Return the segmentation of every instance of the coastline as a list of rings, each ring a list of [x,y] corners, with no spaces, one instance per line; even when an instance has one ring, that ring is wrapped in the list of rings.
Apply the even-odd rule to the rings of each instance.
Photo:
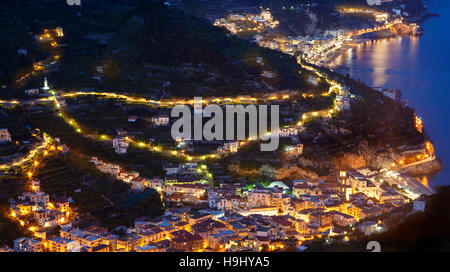
[[[320,66],[331,69],[337,66],[334,64],[335,60],[345,54],[347,51],[352,49],[357,46],[366,42],[385,39],[392,38],[398,36],[405,36],[403,35],[396,35],[389,31],[391,35],[386,33],[385,35],[377,37],[378,36],[373,36],[369,38],[357,38],[346,44],[341,47],[334,52],[333,56],[329,58],[323,63]],[[413,18],[407,22],[418,24],[422,29],[422,24],[427,20],[431,18],[437,17],[441,16],[437,13],[425,12],[418,18]]]
[[[320,66],[330,69],[331,69],[337,66],[333,63],[337,60],[336,59],[342,56],[349,50],[351,50],[359,45],[364,43],[368,41],[370,41],[370,39],[359,39],[357,40],[351,42],[353,43],[348,43],[344,45],[340,48],[335,51],[333,56],[329,58],[321,65]]]
[[[413,190],[427,195],[434,194],[436,191],[431,184],[429,184],[428,180],[443,170],[443,164],[440,158],[435,158],[437,159],[427,164],[415,166],[403,171],[402,174],[405,179],[405,184],[409,184],[407,187],[413,188]],[[382,35],[372,35],[370,38],[366,36],[365,38],[357,38],[341,47],[335,51],[333,56],[326,60],[327,61],[320,66],[332,70],[338,67],[342,70],[337,73],[345,76],[345,75],[350,67],[336,63],[337,59],[347,53],[348,50],[351,50],[355,47],[364,43],[373,41],[394,38],[400,36],[406,36],[410,37],[414,35],[395,35],[389,31],[393,35],[390,37],[379,37]],[[421,29],[423,24],[427,19],[441,16],[439,14],[426,12],[419,18],[413,20],[409,20],[410,23],[417,23]]]

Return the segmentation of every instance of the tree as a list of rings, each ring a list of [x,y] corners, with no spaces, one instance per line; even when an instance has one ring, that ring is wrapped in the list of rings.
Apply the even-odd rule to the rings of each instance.
[[[271,180],[275,180],[277,175],[276,173],[276,169],[269,165],[269,164],[265,164],[260,167],[259,172],[261,178],[263,178],[273,181]]]

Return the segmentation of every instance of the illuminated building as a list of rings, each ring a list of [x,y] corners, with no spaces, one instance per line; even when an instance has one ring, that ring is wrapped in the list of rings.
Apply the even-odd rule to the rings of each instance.
[[[41,242],[30,238],[23,237],[15,240],[14,241],[14,252],[40,252],[42,251],[42,247]]]
[[[348,176],[346,171],[340,171],[338,179],[339,187],[339,195],[347,201],[349,201],[350,197],[350,196],[353,192],[350,180]]]
[[[415,126],[418,132],[419,131],[421,133],[423,133],[423,122],[419,116],[415,115]]]
[[[244,216],[248,216],[254,214],[258,214],[268,216],[273,216],[278,214],[278,207],[274,206],[269,206],[265,207],[261,207],[253,208],[245,210],[241,210],[237,211],[236,212]]]
[[[204,249],[205,245],[205,241],[203,237],[197,234],[193,234],[185,230],[179,230],[171,233],[170,236],[172,237],[170,240],[170,247],[174,250],[176,250],[190,252],[200,251]]]
[[[0,130],[0,142],[3,143],[7,142],[11,142],[11,136],[8,129],[7,128],[3,128],[1,129]]]
[[[51,239],[47,240],[48,250],[51,252],[79,252],[80,250],[80,246],[78,242],[74,241],[65,238],[59,237],[58,237]]]
[[[152,118],[152,122],[153,122],[155,126],[167,126],[169,124],[169,120],[170,120],[168,115],[166,114],[158,114],[158,115]]]
[[[43,85],[42,90],[47,91],[50,89],[48,85],[48,82],[46,77],[44,77],[44,87]]]
[[[119,136],[113,139],[113,148],[114,148],[116,153],[119,154],[124,154],[128,151],[127,150],[129,143],[127,139],[126,141],[126,138],[122,136]]]
[[[228,141],[224,143],[223,150],[226,151],[233,152],[237,152],[239,147],[239,142],[237,141]]]
[[[64,35],[63,28],[59,27],[58,26],[55,30],[57,36],[59,37],[63,37]]]

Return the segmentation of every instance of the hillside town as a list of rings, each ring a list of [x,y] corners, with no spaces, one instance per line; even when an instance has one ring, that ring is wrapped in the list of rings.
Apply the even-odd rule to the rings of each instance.
[[[294,180],[291,187],[280,181],[273,181],[267,187],[260,184],[252,186],[240,183],[224,184],[215,187],[208,181],[207,166],[194,163],[177,164],[164,164],[165,177],[148,179],[139,176],[138,172],[127,172],[117,165],[106,163],[92,157],[91,162],[102,172],[114,175],[116,179],[131,184],[131,189],[140,191],[151,188],[157,191],[166,204],[173,208],[166,209],[163,215],[155,218],[144,217],[136,218],[133,226],[116,228],[112,233],[100,225],[93,225],[80,229],[77,225],[78,216],[74,214],[70,207],[71,199],[60,199],[50,202],[49,195],[40,190],[40,182],[30,174],[30,192],[25,192],[16,200],[10,201],[10,215],[33,232],[33,238],[22,237],[14,241],[14,251],[25,252],[123,252],[134,251],[138,252],[197,251],[269,251],[282,250],[288,247],[299,247],[319,237],[348,241],[350,236],[356,232],[360,232],[366,235],[382,231],[384,227],[383,220],[372,220],[414,199],[414,211],[424,211],[424,200],[407,194],[400,194],[389,185],[381,180],[373,178],[373,173],[365,168],[354,172],[340,171],[337,182],[305,180]],[[59,233],[48,238],[45,230],[59,225]],[[118,229],[122,234],[117,234]]]
[[[374,17],[374,24],[370,27],[355,31],[351,29],[329,29],[318,35],[311,35],[294,37],[281,35],[276,29],[279,23],[278,21],[274,20],[269,9],[262,9],[260,15],[248,14],[230,14],[227,18],[217,19],[213,24],[225,28],[234,34],[247,33],[255,33],[252,40],[261,46],[280,51],[286,54],[301,56],[306,62],[317,65],[327,65],[337,56],[344,51],[350,49],[353,44],[358,42],[353,38],[364,34],[386,30],[391,30],[395,33],[399,33],[401,28],[402,33],[408,33],[412,35],[420,35],[420,29],[418,25],[414,23],[408,24],[403,24],[402,12],[395,8],[390,12],[381,12],[373,9],[365,8],[339,8],[338,12],[345,15],[360,14],[366,14]]]
[[[189,22],[186,33],[145,32],[159,19],[148,15],[125,16],[117,34],[109,31],[115,19],[108,19],[99,32],[80,35],[67,30],[72,28],[52,22],[40,31],[28,31],[43,54],[11,84],[24,84],[0,98],[0,224],[10,236],[0,242],[0,252],[266,252],[307,251],[315,243],[345,245],[386,231],[409,216],[426,212],[429,197],[436,193],[426,179],[442,168],[421,116],[409,107],[401,91],[395,88],[374,88],[326,68],[334,58],[368,35],[421,35],[420,27],[408,19],[404,9],[391,8],[379,9],[355,7],[334,9],[335,16],[368,16],[368,22],[358,29],[334,28],[311,35],[287,36],[280,30],[283,21],[269,8],[243,9],[241,13],[229,12],[225,17],[212,19],[212,26],[172,9],[183,7],[182,1],[167,1],[148,4],[146,12],[164,11],[167,20],[159,24],[175,32],[177,23]],[[203,120],[213,115],[204,109],[211,105],[231,118],[214,125],[214,131],[232,129],[234,140],[219,136],[210,141],[206,137],[174,136],[175,106],[185,106],[197,130],[196,118],[200,118],[200,131],[204,133]],[[279,119],[275,126],[259,128],[257,135],[250,135],[248,127],[258,124],[257,106],[276,106],[277,111],[271,111],[269,117]],[[279,148],[266,152],[257,146],[270,137],[276,138]],[[74,61],[85,57],[90,61],[76,63],[85,70],[65,70]],[[237,93],[216,91],[228,83]],[[167,63],[151,63],[148,58],[168,58]],[[170,53],[159,54],[154,49],[167,47]],[[219,37],[226,46],[222,49],[213,41]],[[24,56],[31,52],[21,47],[16,54]],[[183,42],[194,47],[191,51],[182,51]],[[88,44],[71,45],[78,38]],[[204,96],[194,95],[187,88],[195,89]],[[128,71],[130,63],[143,65]],[[181,61],[168,60],[172,53]],[[140,86],[134,76],[147,82]],[[229,111],[240,107],[244,113]],[[142,90],[129,91],[128,85]],[[232,73],[231,80],[221,73]],[[212,59],[217,68],[206,63]],[[239,53],[233,56],[228,47]],[[84,87],[85,81],[95,87]],[[296,9],[282,6],[284,11]],[[128,58],[131,50],[136,58]],[[77,83],[64,85],[74,79]]]

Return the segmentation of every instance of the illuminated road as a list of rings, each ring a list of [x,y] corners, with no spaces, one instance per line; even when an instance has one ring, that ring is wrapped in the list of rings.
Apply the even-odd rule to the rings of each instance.
[[[385,30],[389,29],[396,24],[400,24],[404,22],[400,19],[397,19],[392,22],[385,24],[385,25],[374,28],[368,29],[363,29],[355,32],[351,32],[346,35],[350,37],[354,36],[357,36],[373,32],[382,31],[380,30]]]
[[[36,145],[33,149],[29,151],[27,155],[14,161],[10,163],[0,165],[0,170],[4,170],[11,167],[16,167],[24,165],[28,163],[40,153],[49,145],[50,141],[50,137],[49,137],[45,134],[44,133],[43,141],[39,144]]]
[[[61,98],[66,98],[82,96],[96,96],[108,98],[124,99],[126,103],[140,103],[154,107],[172,107],[176,105],[194,105],[194,99],[170,99],[161,101],[143,98],[133,97],[125,94],[105,92],[61,92],[57,95],[54,91],[50,91],[53,96],[34,100],[29,100],[21,102],[16,100],[4,101],[0,101],[0,103],[7,104],[17,104],[21,103],[26,104],[31,104],[37,102],[52,101],[58,112],[58,115],[68,124],[73,127],[76,132],[81,134],[86,137],[94,139],[98,141],[103,141],[115,137],[110,135],[97,135],[85,133],[77,121],[67,115],[63,110],[58,100]],[[243,95],[235,97],[223,97],[205,98],[201,100],[202,105],[213,104],[256,104],[273,100],[283,100],[288,101],[292,98],[286,94],[274,93],[264,97],[254,97]],[[160,146],[150,143],[138,142],[128,139],[129,143],[141,148],[145,148],[151,151],[160,153],[166,156],[182,158],[188,161],[199,161],[209,159],[216,159],[228,154],[226,153],[213,153],[195,156],[185,154],[177,150],[168,150],[164,149]],[[322,117],[331,118],[341,110],[336,105],[335,101],[333,108],[317,111],[304,113],[295,125],[299,128],[303,127],[305,123],[315,118]],[[324,79],[330,86],[328,93],[334,93],[338,95],[343,95],[343,86],[332,80],[325,74],[311,66],[303,63],[299,57],[297,60],[302,67],[314,73],[320,78]],[[239,147],[257,139],[248,138],[247,140],[239,141]],[[393,22],[385,25],[384,28],[389,28],[398,21]],[[360,33],[379,30],[362,30],[357,33]]]

